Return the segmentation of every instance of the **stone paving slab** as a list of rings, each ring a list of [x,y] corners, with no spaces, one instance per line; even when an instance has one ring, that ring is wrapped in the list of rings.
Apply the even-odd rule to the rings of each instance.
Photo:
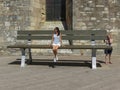
[[[41,63],[42,61],[43,63],[45,59],[45,62],[52,62],[52,60],[53,56],[35,56],[32,58],[36,59],[32,65],[28,65],[24,68],[21,68],[19,64],[20,64],[20,61],[15,59],[19,59],[21,57],[19,56],[1,56],[0,59],[0,90],[120,90],[120,60],[120,56],[112,56],[112,60],[113,64],[109,65],[105,65],[104,62],[104,56],[101,56],[97,57],[98,63],[102,66],[94,70],[91,69],[87,63],[86,65],[82,65],[81,62],[84,64],[84,61],[89,61],[91,58],[87,56],[61,56],[63,55],[59,56],[60,61],[57,61],[61,64],[56,65],[56,67],[55,68],[49,67],[49,65]],[[68,62],[74,63],[72,65],[69,63]],[[67,64],[63,64],[66,63],[67,61]],[[78,65],[79,63],[80,65],[80,66]]]

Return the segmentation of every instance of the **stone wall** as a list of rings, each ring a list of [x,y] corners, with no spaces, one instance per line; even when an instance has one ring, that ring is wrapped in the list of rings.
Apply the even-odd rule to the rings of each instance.
[[[14,44],[16,41],[16,31],[19,30],[23,30],[28,29],[28,28],[30,25],[30,13],[31,13],[29,9],[30,5],[30,0],[0,0],[0,54],[7,54],[11,52],[8,52],[8,48],[7,50],[6,47],[8,44]]]
[[[66,0],[67,5],[66,8],[67,8],[66,12],[67,18],[66,16],[67,21],[67,25],[72,24],[73,29],[78,30],[99,30],[103,29],[112,32],[114,40],[113,46],[114,50],[113,54],[120,54],[120,34],[120,0]],[[43,26],[45,22],[46,24],[46,7],[45,9],[46,0],[0,0],[0,54],[7,54],[16,53],[17,50],[15,48],[14,50],[8,49],[5,47],[8,45],[16,43],[16,35],[17,35],[16,31],[19,30],[40,30],[42,25]],[[71,18],[69,12],[73,11],[73,20],[70,20]],[[85,42],[80,42],[80,44],[85,44]],[[73,6],[73,8],[72,6],[70,11],[70,7],[69,5]],[[72,1],[72,5],[71,4]]]
[[[72,0],[66,0],[66,20],[67,28],[68,30],[72,29]]]
[[[110,31],[112,32],[114,41],[113,46],[114,50],[113,53],[116,54],[120,54],[120,50],[119,48],[120,44],[119,42],[120,38],[118,33],[120,32],[120,0],[73,0],[73,28],[76,30],[105,30]]]
[[[120,29],[120,24],[119,26],[120,22],[120,0],[73,0],[73,7],[74,25],[73,25],[75,29],[86,29],[84,30],[89,29],[114,29],[112,28]]]
[[[42,24],[45,22],[46,18],[45,5],[46,1],[45,3],[45,0],[31,0],[31,7],[30,5],[31,11],[31,24],[30,29],[35,30],[39,30]]]

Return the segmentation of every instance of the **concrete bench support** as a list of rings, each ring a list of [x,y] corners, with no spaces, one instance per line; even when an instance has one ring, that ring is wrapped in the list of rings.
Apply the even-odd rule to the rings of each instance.
[[[25,53],[25,49],[21,49],[22,54],[21,59],[21,67],[25,67],[25,60],[26,58]]]

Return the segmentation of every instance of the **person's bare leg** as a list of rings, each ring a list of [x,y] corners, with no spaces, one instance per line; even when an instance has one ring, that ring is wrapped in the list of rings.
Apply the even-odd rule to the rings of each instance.
[[[53,51],[54,57],[53,61],[54,60],[55,63],[56,61],[56,46],[53,46]]]
[[[105,64],[107,64],[108,53],[107,55],[106,53],[105,58]]]
[[[112,64],[111,59],[111,54],[109,54],[109,64]]]
[[[56,49],[56,56],[55,57],[57,61],[58,59],[57,55],[59,46],[56,46],[55,51]]]
[[[57,53],[57,49],[58,51],[59,46],[53,46],[54,59],[54,61],[55,63],[57,59],[58,61]]]
[[[57,53],[56,50],[56,46],[53,46],[53,51],[55,58]]]

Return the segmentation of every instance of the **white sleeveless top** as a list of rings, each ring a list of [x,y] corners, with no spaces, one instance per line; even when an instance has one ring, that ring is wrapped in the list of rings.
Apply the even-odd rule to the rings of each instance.
[[[52,37],[54,37],[53,44],[60,44],[60,34],[58,37],[57,34],[53,34],[55,35]]]

